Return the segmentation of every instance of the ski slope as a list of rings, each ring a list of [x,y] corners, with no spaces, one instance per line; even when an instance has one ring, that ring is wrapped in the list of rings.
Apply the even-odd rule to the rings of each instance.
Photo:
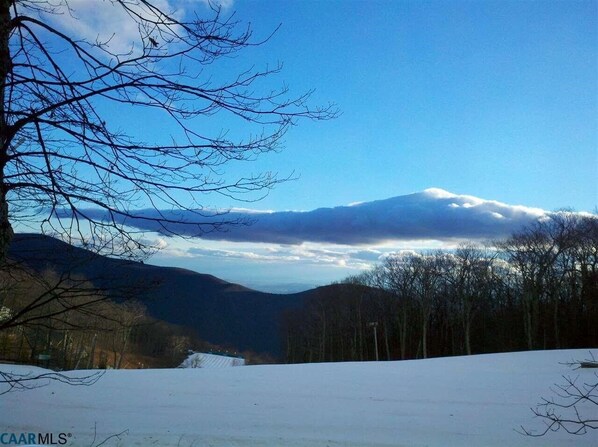
[[[522,425],[529,429],[541,429],[543,422],[534,418],[530,410],[543,397],[551,397],[550,387],[566,374],[588,381],[594,377],[594,370],[572,370],[559,362],[588,358],[588,350],[569,350],[511,353],[397,362],[247,366],[242,368],[146,370],[110,370],[92,387],[74,387],[55,382],[34,390],[0,395],[0,422],[3,432],[59,432],[72,434],[67,446],[91,446],[96,432],[95,446],[110,435],[126,431],[120,438],[112,438],[103,446],[177,446],[181,447],[266,446],[286,447],[329,446],[598,446],[598,430],[576,437],[561,432],[551,433],[542,438],[524,437],[514,430]],[[0,369],[23,371],[28,367],[0,365]],[[596,413],[596,406],[581,409]]]

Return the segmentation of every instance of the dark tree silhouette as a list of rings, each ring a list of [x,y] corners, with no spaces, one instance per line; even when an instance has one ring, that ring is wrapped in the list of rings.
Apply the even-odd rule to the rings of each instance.
[[[598,220],[595,215],[562,211],[553,213],[517,232],[507,239],[485,247],[469,242],[449,251],[391,254],[371,270],[345,280],[342,287],[321,288],[318,296],[286,316],[288,361],[362,360],[369,358],[361,354],[361,349],[347,349],[350,345],[369,346],[363,342],[364,327],[359,322],[380,322],[387,358],[396,359],[523,350],[536,346],[546,349],[583,348],[596,345],[598,338]],[[326,356],[315,352],[313,340],[325,340]],[[356,293],[362,299],[357,304],[347,298]]]
[[[173,218],[162,215],[160,209],[192,211],[183,224],[195,226],[198,235],[229,223],[225,216],[216,220],[204,207],[207,194],[220,194],[243,200],[255,200],[281,180],[275,173],[230,177],[222,170],[225,163],[254,160],[261,154],[278,149],[287,130],[301,119],[330,119],[338,113],[333,105],[312,108],[307,104],[311,92],[292,96],[286,86],[273,90],[270,81],[283,67],[239,68],[237,73],[215,77],[210,70],[215,63],[236,55],[240,51],[266,42],[272,36],[254,40],[251,29],[216,7],[192,14],[164,9],[164,3],[152,0],[113,0],[97,3],[96,8],[111,8],[109,13],[129,20],[136,30],[134,40],[126,50],[114,43],[125,30],[119,29],[105,30],[110,38],[91,40],[77,33],[71,23],[81,21],[77,3],[64,0],[0,0],[0,257],[4,257],[12,233],[11,224],[18,220],[40,222],[45,230],[84,237],[90,247],[107,239],[120,241],[111,249],[123,251],[141,244],[126,223],[128,218],[151,220],[166,233]],[[115,116],[125,113],[148,120],[138,132],[120,126]],[[175,125],[178,132],[156,141],[143,137],[144,130]],[[236,130],[215,128],[213,119],[222,119]],[[90,213],[90,209],[102,210],[102,218]]]

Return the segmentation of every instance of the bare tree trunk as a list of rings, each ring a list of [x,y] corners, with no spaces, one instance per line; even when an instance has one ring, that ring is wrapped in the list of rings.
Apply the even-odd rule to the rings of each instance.
[[[5,113],[6,89],[7,77],[11,71],[11,59],[9,46],[9,42],[11,22],[10,11],[11,0],[0,0],[0,262],[5,261],[7,250],[13,235],[13,231],[9,219],[9,213],[4,176],[4,169],[7,161],[9,148],[11,139]]]
[[[326,347],[326,338],[327,334],[326,321],[326,313],[323,309],[322,312],[321,316],[322,320],[322,326],[320,350],[320,361],[325,361]]]
[[[79,369],[80,363],[83,358],[85,350],[85,338],[86,338],[82,333],[79,338],[79,339],[75,353],[74,364],[73,369]]]
[[[554,348],[556,349],[560,349],[561,345],[560,341],[559,318],[559,305],[558,296],[554,301],[553,315],[554,335],[555,339],[554,344],[555,342]]]
[[[23,326],[19,328],[17,328],[17,331],[21,333],[20,334],[19,338],[20,338],[18,354],[18,359],[20,360],[24,359],[24,355],[23,353],[25,341],[24,330]]]
[[[425,360],[427,357],[427,334],[428,318],[424,316],[422,327],[422,356]]]
[[[533,347],[533,308],[532,310],[533,305],[526,296],[524,304],[524,313],[525,313],[524,317],[525,329],[527,344],[527,348],[532,351]]]
[[[115,369],[120,369],[122,364],[123,359],[125,355],[127,349],[130,336],[132,328],[131,327],[127,327],[124,331],[124,338],[122,346],[120,352],[118,356],[118,360],[117,361],[115,357]]]
[[[87,364],[86,369],[89,369],[94,367],[94,363],[95,351],[97,339],[97,332],[93,337],[92,344]]]
[[[465,317],[464,326],[465,346],[467,355],[471,355],[472,354],[470,337],[471,329],[471,319],[468,313]]]
[[[386,358],[387,360],[391,360],[390,350],[389,343],[389,339],[387,325],[386,320],[384,323],[384,335],[386,354]]]
[[[287,363],[293,363],[293,357],[291,343],[291,338],[290,333],[287,333],[286,342],[286,351]]]
[[[359,348],[360,356],[359,360],[362,361],[364,360],[364,353],[363,332],[363,326],[361,310],[361,302],[360,300],[359,307],[358,317],[359,341]]]
[[[358,341],[357,343],[358,337],[357,332],[357,328],[355,327],[353,332],[352,343],[352,355],[351,360],[355,360],[357,359],[358,351]]]
[[[472,311],[470,306],[466,306],[463,318],[463,330],[465,338],[465,351],[467,355],[471,355],[471,315]]]
[[[401,358],[403,361],[406,357],[407,341],[407,311],[403,310],[402,318],[402,322],[400,330],[400,340]]]
[[[68,369],[69,357],[68,349],[69,347],[69,331],[65,329],[62,342],[63,347],[62,364],[62,368],[64,369]]]

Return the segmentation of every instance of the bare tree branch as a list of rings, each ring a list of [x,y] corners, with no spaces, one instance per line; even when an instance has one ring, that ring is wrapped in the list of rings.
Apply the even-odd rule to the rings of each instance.
[[[82,376],[71,377],[65,374],[54,372],[36,374],[32,373],[26,374],[22,374],[0,371],[0,395],[6,394],[11,392],[31,390],[49,385],[53,381],[59,382],[73,386],[90,386],[94,384],[103,376],[104,372],[100,371]]]
[[[590,430],[598,430],[598,373],[594,373],[591,377],[581,380],[580,377],[563,376],[563,382],[554,386],[551,390],[556,397],[542,398],[541,402],[531,410],[535,416],[543,421],[544,425],[543,429],[536,431],[521,426],[519,433],[534,437],[541,437],[550,432],[555,432],[561,430],[573,435],[585,435]],[[568,364],[576,369],[584,362],[577,361]]]
[[[286,85],[274,90],[269,84],[282,70],[282,65],[240,68],[237,74],[213,76],[211,66],[249,48],[266,43],[272,36],[255,40],[251,28],[240,23],[233,14],[226,15],[217,7],[190,15],[164,9],[161,3],[148,0],[113,0],[100,5],[127,19],[138,31],[128,51],[117,48],[112,37],[92,41],[66,27],[69,20],[85,20],[68,1],[0,0],[0,8],[0,176],[0,206],[1,240],[10,240],[10,221],[39,222],[45,230],[94,239],[98,231],[111,233],[125,242],[139,244],[135,232],[126,227],[126,219],[139,218],[154,221],[157,231],[174,234],[161,210],[189,210],[192,217],[178,223],[196,228],[198,235],[240,222],[226,220],[223,212],[211,212],[204,207],[209,193],[249,202],[261,198],[273,186],[288,179],[269,172],[233,178],[222,169],[226,164],[253,161],[262,154],[278,150],[287,131],[301,119],[326,120],[339,114],[334,106],[313,107],[308,104],[311,92],[293,96]],[[122,129],[110,112],[144,115],[146,128],[159,126],[177,133],[156,141],[147,141],[142,130]],[[223,123],[221,130],[211,130],[217,114]],[[151,215],[137,212],[143,208],[157,211]]]

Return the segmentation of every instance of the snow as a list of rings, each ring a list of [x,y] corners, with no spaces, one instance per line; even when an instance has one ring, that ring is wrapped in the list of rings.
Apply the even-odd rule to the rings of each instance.
[[[544,397],[551,397],[551,387],[566,375],[589,381],[595,372],[588,370],[576,370],[559,363],[588,358],[588,350],[565,350],[512,353],[393,362],[344,363],[248,366],[242,368],[146,370],[110,370],[92,387],[75,387],[55,382],[37,389],[0,395],[0,421],[4,432],[41,432],[72,433],[68,446],[90,446],[93,441],[95,427],[97,441],[127,429],[126,434],[108,441],[104,446],[276,446],[280,447],[327,446],[598,446],[598,434],[595,429],[584,436],[572,436],[562,432],[550,433],[542,438],[525,437],[514,431],[522,425],[529,429],[540,430],[543,424],[529,411]],[[25,372],[29,368],[0,364],[3,371]],[[80,375],[86,372],[76,371],[67,374]]]
[[[194,352],[187,357],[179,367],[180,368],[222,368],[240,366],[245,365],[245,361],[243,358],[207,353]]]

